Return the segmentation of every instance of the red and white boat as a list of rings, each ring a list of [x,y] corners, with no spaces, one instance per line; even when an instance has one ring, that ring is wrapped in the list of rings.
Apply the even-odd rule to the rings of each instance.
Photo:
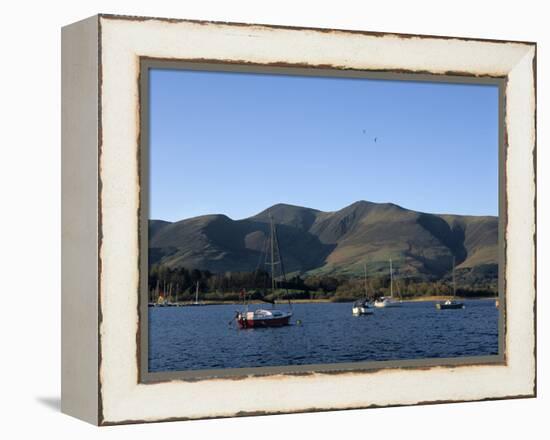
[[[246,300],[247,295],[244,289],[241,293],[245,306],[245,310],[236,313],[235,318],[239,327],[243,329],[252,328],[279,327],[289,325],[292,314],[291,310],[285,311],[275,308],[275,300],[270,300],[264,299],[264,301],[272,304],[272,308],[268,309],[260,308],[250,311],[249,306]],[[275,267],[279,266],[279,278],[284,282],[286,281],[282,259],[280,252],[275,226],[270,214],[270,228],[269,247],[266,243],[265,251],[270,247],[270,252],[265,254],[265,264],[270,266],[271,280],[271,291],[274,295],[277,285]]]
[[[270,310],[266,309],[259,309],[252,311],[238,312],[236,318],[239,327],[244,329],[248,328],[269,327],[278,327],[288,325],[291,317],[292,317],[292,312],[287,312],[275,309]]]

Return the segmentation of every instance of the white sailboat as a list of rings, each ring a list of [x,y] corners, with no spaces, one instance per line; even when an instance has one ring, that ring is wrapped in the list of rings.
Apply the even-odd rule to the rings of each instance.
[[[392,260],[390,257],[389,261],[390,271],[390,297],[385,297],[383,296],[375,300],[374,307],[380,308],[395,307],[399,307],[402,305],[401,301],[393,298],[393,271]]]
[[[364,299],[356,301],[353,305],[352,309],[352,313],[354,316],[369,315],[373,313],[373,309],[368,300],[367,279],[367,274],[366,263],[364,266]]]
[[[199,302],[199,297],[198,299],[199,293],[199,281],[197,281],[196,284],[195,294],[195,298],[193,302],[188,305],[193,306],[201,306],[206,305],[202,302]]]
[[[440,310],[462,309],[466,308],[463,302],[456,301],[456,291],[455,268],[455,259],[453,256],[453,268],[452,275],[453,291],[453,295],[452,299],[449,299],[442,303],[436,303],[436,308]]]

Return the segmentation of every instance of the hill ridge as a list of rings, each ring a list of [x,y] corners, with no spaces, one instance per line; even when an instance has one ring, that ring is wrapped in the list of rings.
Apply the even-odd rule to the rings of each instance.
[[[498,261],[498,217],[448,214],[436,214],[414,211],[392,203],[379,203],[359,200],[336,211],[322,211],[317,209],[282,203],[275,204],[248,218],[234,220],[224,214],[211,214],[170,222],[151,220],[149,227],[150,264],[202,269],[218,272],[256,270],[259,255],[268,234],[269,215],[276,225],[287,272],[313,274],[353,275],[359,273],[365,262],[373,272],[386,270],[387,260],[392,257],[401,275],[437,279],[448,275],[454,258],[458,269],[471,272],[496,272]]]

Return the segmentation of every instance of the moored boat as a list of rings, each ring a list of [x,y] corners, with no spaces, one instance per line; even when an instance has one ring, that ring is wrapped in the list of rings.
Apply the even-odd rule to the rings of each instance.
[[[364,266],[364,299],[355,301],[352,308],[352,314],[355,316],[369,315],[373,313],[372,307],[368,300],[367,274],[366,263]]]
[[[379,297],[374,303],[374,307],[381,308],[398,307],[402,306],[402,302],[394,299],[391,297]]]
[[[369,315],[373,314],[373,310],[368,301],[356,301],[353,305],[352,310],[352,314],[355,316]]]
[[[290,318],[292,317],[292,313],[275,309],[271,310],[263,309],[259,309],[252,311],[237,312],[236,320],[240,328],[275,327],[285,326],[289,324]]]
[[[450,300],[445,301],[445,302],[436,304],[436,308],[441,310],[448,309],[461,309],[465,308],[464,304],[460,302]]]
[[[250,311],[245,289],[241,294],[245,305],[245,309],[236,313],[235,319],[239,327],[243,329],[249,328],[278,327],[289,325],[293,314],[291,310],[286,311],[280,310],[275,307],[275,300],[263,300],[272,304],[272,309],[265,309],[261,308]],[[284,268],[279,246],[276,230],[273,220],[270,214],[270,226],[269,249],[270,247],[269,260],[266,252],[266,259],[265,264],[270,266],[271,282],[271,292],[275,295],[277,281],[275,268],[279,267],[281,277],[283,282],[286,282]]]
[[[456,290],[455,267],[455,259],[453,256],[453,268],[452,273],[453,291],[453,295],[452,299],[449,299],[442,303],[436,303],[436,308],[440,310],[465,309],[465,304],[456,300]]]
[[[374,303],[374,307],[380,308],[399,307],[402,305],[402,301],[394,299],[393,294],[393,270],[392,261],[391,257],[389,261],[390,269],[390,296],[388,297],[383,296],[376,299]]]
[[[196,285],[195,294],[195,298],[193,302],[189,303],[188,306],[201,306],[206,305],[202,302],[199,302],[199,283],[197,280]]]

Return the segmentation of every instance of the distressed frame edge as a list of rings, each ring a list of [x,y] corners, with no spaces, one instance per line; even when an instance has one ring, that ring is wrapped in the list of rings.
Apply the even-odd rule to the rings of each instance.
[[[529,47],[532,53],[526,52],[524,58],[531,58],[530,66],[529,91],[524,93],[532,94],[532,108],[528,108],[529,123],[531,127],[533,136],[529,145],[529,150],[524,153],[531,155],[531,160],[530,169],[533,186],[532,199],[532,209],[528,212],[533,216],[532,231],[532,240],[529,246],[532,252],[533,264],[531,277],[527,281],[533,284],[528,287],[532,290],[533,296],[532,309],[531,313],[533,328],[532,327],[533,347],[532,355],[533,367],[533,380],[531,392],[524,396],[517,396],[520,398],[537,398],[538,389],[537,388],[538,367],[537,354],[538,349],[537,340],[537,268],[537,232],[538,228],[537,217],[537,199],[538,195],[537,186],[537,102],[538,95],[537,80],[537,67],[538,47],[537,42],[525,42],[525,46]],[[508,90],[508,83],[510,74],[522,63],[523,59],[518,61],[512,70],[508,72],[507,79],[506,90]],[[506,159],[508,159],[508,151],[510,147],[508,139],[508,131],[505,131],[506,136],[505,143]],[[504,107],[505,113],[504,118],[506,123],[506,119],[508,108],[507,103]],[[506,186],[506,208],[508,211],[508,192]],[[506,234],[508,231],[508,223],[506,226]],[[507,166],[504,171],[507,173]],[[505,91],[505,100],[507,96]]]
[[[538,253],[537,242],[538,227],[537,218],[538,209],[537,172],[537,114],[538,108],[537,67],[538,47],[537,42],[533,43],[534,52],[532,65],[534,101],[533,116],[534,142],[532,152],[533,165],[534,195],[533,205],[534,213],[534,227],[533,236],[534,258],[534,271],[533,275],[534,293],[533,314],[534,348],[534,370],[533,397],[536,398],[538,394],[537,382],[538,372],[537,352],[538,348],[537,325],[537,282],[538,278],[537,263],[537,257]]]
[[[169,23],[192,23],[202,25],[218,25],[236,27],[259,27],[276,30],[311,31],[325,33],[341,33],[383,37],[386,36],[393,36],[401,38],[422,38],[465,41],[475,42],[498,43],[529,45],[536,45],[535,41],[493,39],[483,38],[453,36],[426,34],[403,33],[390,31],[369,31],[354,29],[331,28],[310,26],[286,25],[269,24],[263,23],[237,22],[218,20],[210,20],[145,16],[125,14],[99,13],[98,16],[101,19],[144,22],[149,21],[157,21]]]
[[[315,409],[317,408],[293,411],[269,412],[259,411],[257,414],[248,412],[236,414],[231,416],[196,417],[180,418],[171,417],[159,420],[131,420],[110,422],[105,420],[101,416],[100,425],[113,425],[129,423],[157,422],[177,420],[189,420],[211,418],[221,418],[241,416],[298,413],[316,411],[329,411],[343,409],[354,409],[378,407],[382,406],[386,407],[418,405],[454,402],[464,402],[507,399],[514,398],[525,398],[536,397],[536,293],[536,272],[533,280],[535,281],[534,288],[534,319],[535,327],[534,331],[535,347],[534,357],[535,363],[534,381],[533,394],[525,394],[509,396],[490,398],[444,401],[432,401],[409,404],[383,405],[373,405],[357,407],[325,409]],[[535,95],[535,107],[533,116],[535,121],[535,140],[533,148],[533,163],[536,164],[536,68],[533,68]],[[506,43],[508,41],[465,38],[458,40],[471,41],[484,41],[486,42],[495,41],[499,43]],[[112,19],[129,19],[122,16],[113,16],[102,14],[99,21],[101,22],[101,17]],[[533,59],[534,66],[536,66],[536,43],[524,42],[519,42],[523,44],[535,46],[535,55]],[[536,217],[535,215],[534,234],[534,247],[536,251]],[[536,208],[536,167],[535,170],[535,210]],[[304,29],[307,30],[318,30],[314,28],[292,28],[296,30]],[[226,24],[235,24],[233,23],[203,22],[201,23]],[[193,20],[174,20],[178,22],[193,22]],[[419,37],[432,38],[429,36],[417,35]],[[536,252],[535,253],[535,272],[536,270]],[[162,19],[165,21],[174,21],[169,19]],[[145,18],[141,21],[149,20],[149,18]],[[327,29],[320,29],[323,33]],[[266,25],[269,27],[275,27],[277,26]],[[384,33],[380,35],[388,35],[388,33]],[[447,37],[435,37],[433,38],[445,38]],[[359,32],[365,34],[371,34],[364,32]],[[348,31],[352,33],[355,31]]]
[[[518,395],[499,397],[490,397],[466,400],[435,400],[423,401],[416,403],[380,405],[375,404],[363,406],[352,406],[344,408],[337,407],[333,408],[322,408],[314,407],[291,411],[275,411],[271,412],[265,411],[244,411],[231,415],[222,415],[202,417],[173,417],[155,420],[141,419],[129,419],[122,421],[111,422],[107,421],[97,426],[103,427],[142,424],[153,424],[175,422],[184,422],[204,420],[215,420],[236,418],[251,417],[279,416],[312,413],[319,413],[362,410],[382,409],[391,408],[401,408],[421,406],[430,406],[446,404],[481,403],[485,403],[506,400],[512,400],[531,399],[536,398],[536,395],[528,394],[518,394]]]

